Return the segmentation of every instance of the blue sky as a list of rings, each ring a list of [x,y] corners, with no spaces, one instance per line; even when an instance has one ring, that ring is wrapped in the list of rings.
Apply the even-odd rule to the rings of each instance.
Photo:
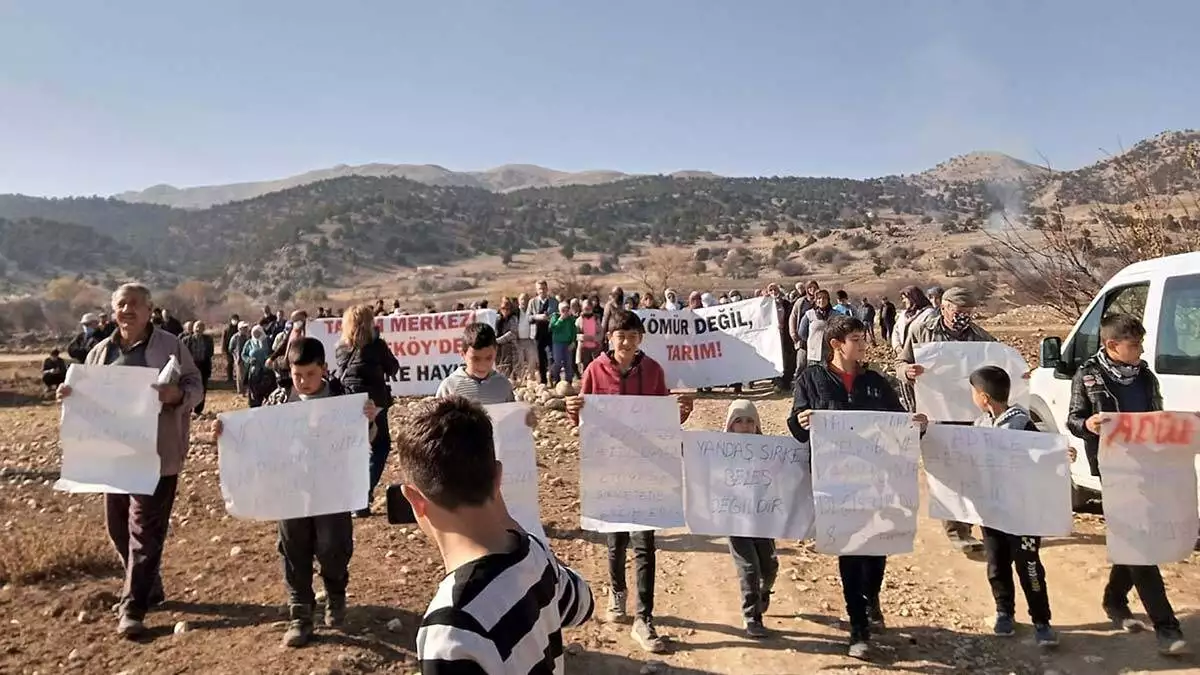
[[[0,192],[56,195],[105,194],[167,182],[179,186],[268,179],[341,163],[436,163],[459,171],[520,162],[571,170],[602,168],[636,172],[706,169],[729,175],[830,175],[860,177],[920,171],[955,154],[987,148],[1034,160],[1044,154],[1056,168],[1074,168],[1163,130],[1199,127],[1200,93],[1192,70],[1200,61],[1200,2],[909,0],[744,0],[374,1],[231,1],[175,2],[0,0]]]

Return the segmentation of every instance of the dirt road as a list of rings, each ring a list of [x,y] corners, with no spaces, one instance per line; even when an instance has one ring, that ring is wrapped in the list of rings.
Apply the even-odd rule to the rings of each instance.
[[[0,672],[161,673],[412,673],[415,630],[441,572],[436,550],[419,532],[388,526],[380,517],[356,522],[349,627],[340,633],[321,629],[318,643],[301,651],[281,648],[284,597],[273,524],[234,520],[225,514],[219,491],[210,413],[196,423],[193,448],[176,503],[164,566],[168,603],[148,618],[155,637],[142,645],[117,639],[109,609],[121,582],[104,531],[101,497],[57,494],[50,489],[58,464],[55,406],[37,401],[34,376],[23,371],[0,385],[31,394],[0,408],[0,466],[0,622]],[[657,602],[658,623],[673,647],[667,655],[651,656],[637,652],[624,627],[595,622],[567,633],[569,672],[602,675],[649,672],[688,674],[857,673],[1068,673],[1078,675],[1145,672],[1200,672],[1200,660],[1170,661],[1157,656],[1151,635],[1116,635],[1103,623],[1098,601],[1107,568],[1099,516],[1078,516],[1074,537],[1050,542],[1044,552],[1053,607],[1064,645],[1053,655],[1040,654],[1026,624],[1014,639],[992,638],[983,626],[993,609],[983,563],[949,550],[937,524],[922,518],[914,554],[891,557],[882,601],[890,628],[878,638],[875,658],[869,664],[846,658],[842,600],[835,559],[814,553],[802,542],[781,542],[781,574],[767,624],[775,636],[758,642],[741,637],[737,580],[724,540],[669,532],[660,536]],[[607,575],[605,549],[599,536],[578,531],[577,439],[560,413],[542,410],[538,446],[543,517],[558,555],[588,576],[602,606]],[[1200,555],[1165,569],[1168,586],[1186,634],[1200,642]],[[728,396],[701,399],[689,427],[715,429],[723,422]],[[759,403],[766,433],[782,433],[788,402],[762,394]],[[242,405],[230,393],[215,391],[209,404],[217,412]],[[1023,600],[1018,599],[1018,618],[1025,620]],[[399,419],[407,412],[403,403],[393,414]]]

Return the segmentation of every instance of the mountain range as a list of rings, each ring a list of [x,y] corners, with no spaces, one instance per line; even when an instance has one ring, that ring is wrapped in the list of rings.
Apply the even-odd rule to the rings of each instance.
[[[353,166],[342,164],[275,180],[182,188],[161,184],[139,191],[126,191],[113,196],[119,200],[136,203],[148,203],[187,209],[202,209],[222,204],[250,199],[263,195],[325,180],[354,176],[402,178],[433,186],[472,187],[497,192],[508,192],[526,189],[575,185],[595,185],[623,180],[634,176],[619,171],[603,170],[568,172],[527,164],[508,164],[483,171],[457,172],[435,165],[369,163]],[[684,178],[717,176],[708,172],[694,171],[679,171],[670,176]]]
[[[826,248],[811,264],[837,266],[849,259],[876,260],[884,248],[903,249],[907,237],[921,227],[952,233],[983,227],[996,212],[1034,216],[1049,206],[1129,203],[1148,189],[1163,195],[1200,190],[1196,163],[1200,132],[1166,132],[1095,164],[1059,173],[998,153],[973,153],[951,159],[921,174],[865,179],[785,177],[733,178],[698,172],[643,177],[612,171],[573,173],[515,164],[483,172],[459,173],[435,166],[387,165],[342,166],[274,181],[179,189],[162,186],[112,197],[43,198],[0,194],[0,295],[36,294],[49,279],[68,275],[106,287],[131,277],[169,284],[192,278],[261,298],[284,297],[302,290],[344,287],[366,272],[384,273],[493,255],[507,261],[520,251],[556,246],[569,258],[578,253],[613,266],[640,245],[736,247],[753,235],[766,234],[778,242],[765,267],[798,256],[798,247]],[[812,243],[858,227],[853,246]],[[900,249],[892,257],[913,258]]]

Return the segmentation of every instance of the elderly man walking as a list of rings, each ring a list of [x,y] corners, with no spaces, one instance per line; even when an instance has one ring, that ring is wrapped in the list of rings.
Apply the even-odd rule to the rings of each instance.
[[[897,376],[910,383],[914,381],[924,373],[924,367],[915,363],[915,346],[923,344],[937,342],[995,342],[996,338],[974,322],[974,313],[978,304],[976,298],[968,289],[961,287],[952,287],[941,298],[941,312],[929,314],[923,322],[912,326],[897,356],[896,368]],[[952,545],[963,551],[975,551],[983,549],[982,543],[974,537],[971,524],[952,521],[943,521],[945,532]],[[971,424],[968,420],[947,423],[956,424]]]
[[[85,365],[139,367],[162,370],[174,356],[179,366],[178,374],[169,383],[155,385],[162,407],[158,420],[157,448],[160,459],[160,478],[153,495],[105,494],[105,505],[108,534],[124,565],[124,583],[118,608],[118,633],[132,639],[146,634],[144,622],[147,611],[165,600],[161,576],[161,561],[179,474],[189,447],[191,411],[203,399],[200,375],[188,350],[176,336],[151,324],[152,303],[150,291],[142,285],[127,284],[117,289],[111,298],[118,330],[94,347],[87,356]],[[61,401],[71,394],[70,386],[59,386],[58,397]]]

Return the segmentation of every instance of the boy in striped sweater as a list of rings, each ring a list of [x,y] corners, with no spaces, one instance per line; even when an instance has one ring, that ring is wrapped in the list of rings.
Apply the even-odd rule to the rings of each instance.
[[[592,590],[579,574],[558,561],[543,542],[521,530],[507,511],[500,493],[502,465],[496,460],[492,422],[480,405],[453,395],[427,402],[404,431],[398,446],[404,493],[421,528],[438,546],[448,575],[439,585],[417,635],[418,657],[423,675],[564,673],[562,627],[580,625],[592,615]]]

